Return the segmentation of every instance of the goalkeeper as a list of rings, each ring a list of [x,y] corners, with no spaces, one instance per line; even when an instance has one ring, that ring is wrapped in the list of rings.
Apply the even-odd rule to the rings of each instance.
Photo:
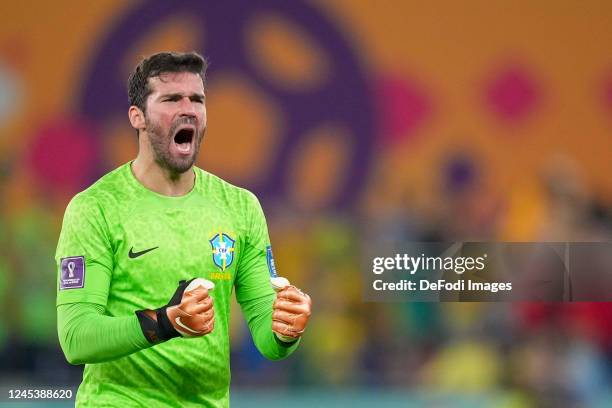
[[[73,364],[86,364],[76,400],[77,406],[131,407],[192,406],[225,407],[229,405],[229,336],[230,298],[234,290],[256,346],[265,357],[275,360],[287,357],[297,348],[310,316],[311,304],[309,296],[277,277],[263,211],[254,195],[194,166],[206,128],[205,83],[206,61],[196,53],[158,53],[142,61],[130,76],[128,86],[130,105],[128,117],[138,136],[138,155],[134,160],[112,171],[72,199],[66,210],[56,254],[58,269],[57,311],[60,344],[68,361]],[[230,151],[210,153],[231,155]]]

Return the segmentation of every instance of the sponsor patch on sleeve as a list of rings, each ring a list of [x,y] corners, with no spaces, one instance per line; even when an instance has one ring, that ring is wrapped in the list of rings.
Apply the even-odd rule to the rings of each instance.
[[[270,277],[273,278],[277,277],[277,274],[271,246],[270,245],[266,247],[266,253],[267,261]]]
[[[84,256],[77,256],[73,257],[61,258],[61,263],[60,290],[82,288],[84,287],[85,267]]]

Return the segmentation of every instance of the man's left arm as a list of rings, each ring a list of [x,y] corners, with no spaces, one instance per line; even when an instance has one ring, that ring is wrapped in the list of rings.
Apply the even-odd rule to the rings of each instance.
[[[310,315],[311,304],[310,297],[293,286],[289,286],[275,293],[270,283],[270,268],[274,268],[266,222],[260,204],[253,194],[249,193],[249,201],[247,216],[250,224],[240,257],[235,284],[236,296],[247,322],[255,344],[259,351],[268,359],[277,360],[289,356],[297,347],[308,322]]]

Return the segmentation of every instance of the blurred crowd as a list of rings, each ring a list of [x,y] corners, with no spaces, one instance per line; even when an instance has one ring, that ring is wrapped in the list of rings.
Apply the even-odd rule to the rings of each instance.
[[[315,318],[305,338],[302,351],[279,369],[276,364],[266,364],[258,357],[243,329],[234,341],[241,345],[234,353],[234,382],[250,386],[261,384],[342,387],[392,388],[432,394],[490,396],[497,406],[519,407],[606,406],[612,398],[612,303],[366,303],[362,297],[362,272],[372,266],[364,254],[389,247],[401,248],[403,243],[429,241],[492,241],[513,240],[532,241],[611,242],[612,220],[609,205],[598,201],[589,193],[569,160],[553,159],[550,167],[536,183],[539,193],[524,198],[532,201],[513,209],[513,198],[496,195],[477,168],[463,158],[448,163],[440,172],[439,198],[423,209],[413,206],[411,195],[381,190],[374,203],[365,202],[355,214],[330,214],[316,217],[306,211],[298,214],[284,209],[271,214],[271,230],[278,264],[291,280],[308,290],[313,296]],[[523,224],[527,218],[535,224],[528,226],[533,235],[526,234]],[[530,214],[536,206],[538,214]]]

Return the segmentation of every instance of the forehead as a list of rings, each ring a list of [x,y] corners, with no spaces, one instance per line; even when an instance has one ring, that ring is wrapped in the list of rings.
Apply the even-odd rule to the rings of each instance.
[[[152,94],[158,94],[179,93],[183,94],[204,93],[203,82],[199,74],[188,72],[180,72],[176,73],[172,72],[164,72],[158,76],[149,78],[148,81]]]

